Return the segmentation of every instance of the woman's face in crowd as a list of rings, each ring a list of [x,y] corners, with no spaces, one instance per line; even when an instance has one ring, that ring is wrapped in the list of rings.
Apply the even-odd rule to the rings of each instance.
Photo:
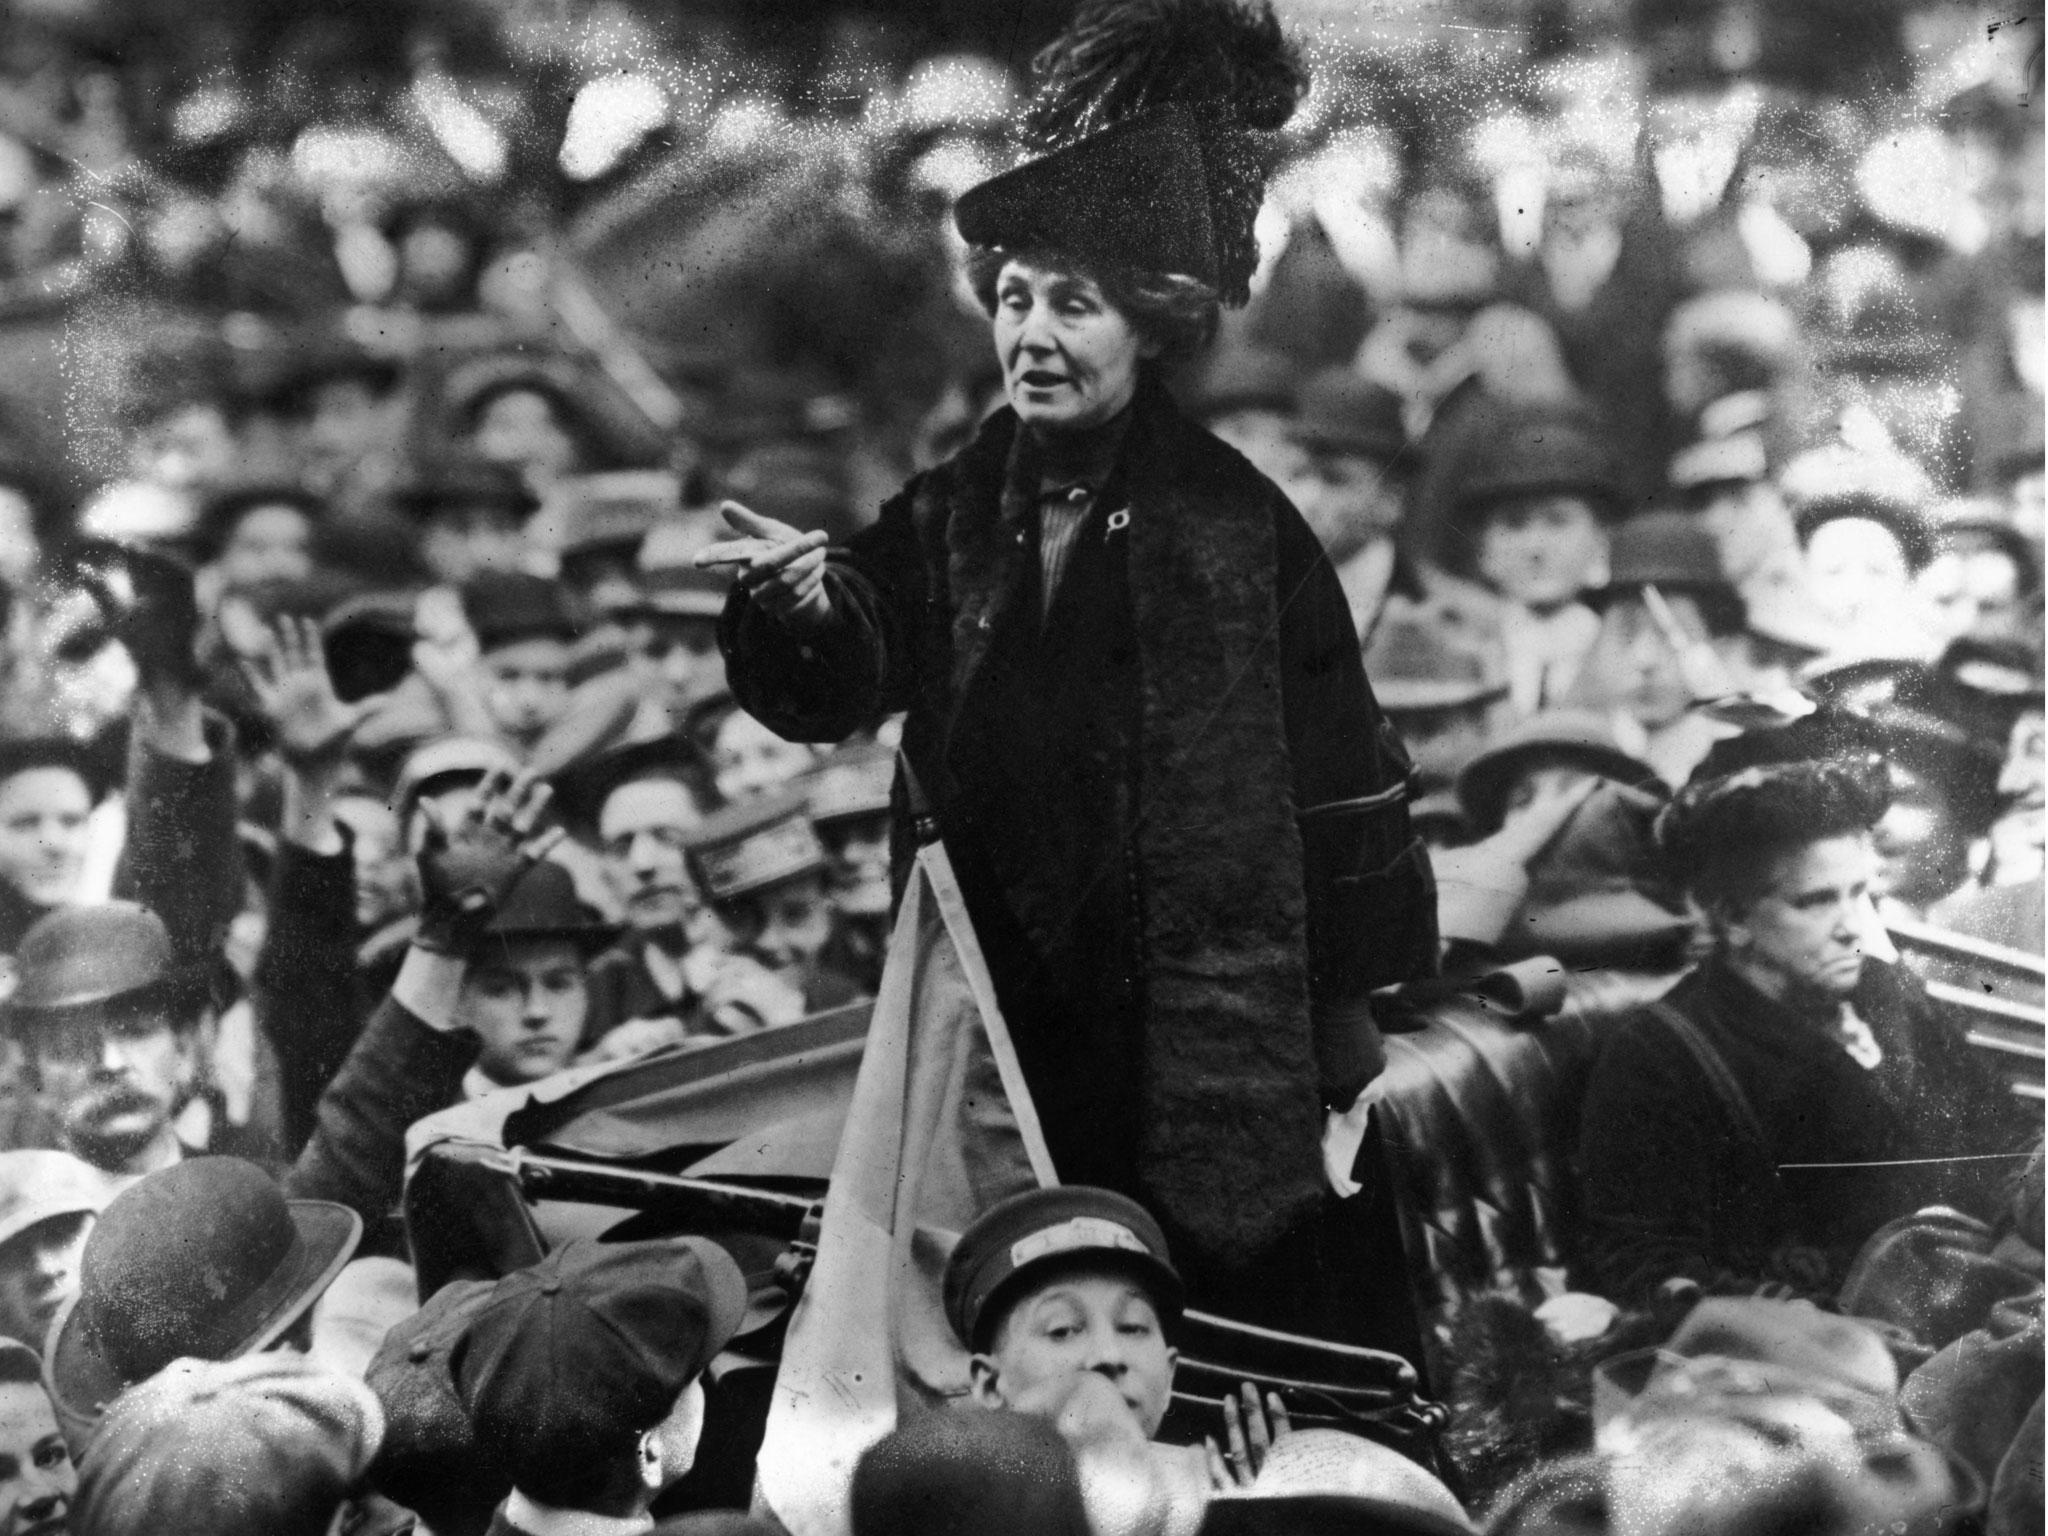
[[[1911,579],[1904,553],[1895,535],[1882,524],[1867,518],[1842,517],[1816,527],[1807,544],[1806,555],[1810,592],[1823,620],[1844,629],[1879,626],[1897,622]]]
[[[2017,617],[2020,595],[2020,574],[2011,557],[2000,549],[1950,549],[1937,556],[1917,579],[1918,588],[1931,607],[1941,640],[1949,641],[1983,628],[2001,627]]]
[[[1033,427],[1056,431],[1085,430],[1110,420],[1128,404],[1134,394],[1140,363],[1151,351],[1125,317],[1108,303],[1099,286],[1089,278],[1014,260],[1005,265],[997,279],[992,331],[1009,401],[1021,420]]]
[[[578,470],[580,456],[578,445],[557,414],[554,403],[541,392],[514,389],[492,398],[479,415],[471,442],[480,456],[518,468],[533,484],[548,484]]]
[[[26,1341],[42,1341],[57,1312],[77,1291],[80,1260],[94,1219],[89,1213],[79,1212],[38,1223],[0,1246],[0,1334]]]
[[[69,768],[50,766],[27,769],[0,781],[0,877],[34,906],[47,908],[69,904],[76,899],[90,838],[91,797],[83,780]]]
[[[563,939],[515,940],[490,955],[486,963],[472,964],[463,982],[456,1016],[458,1025],[474,1032],[483,1043],[478,1065],[488,1079],[501,1085],[526,1084],[567,1067],[580,1041],[588,1008],[584,960],[576,945]]]
[[[1646,728],[1654,730],[1671,724],[1690,708],[1693,690],[1685,675],[1682,659],[1640,598],[1620,598],[1606,609],[1600,633],[1586,663],[1587,680],[1599,699],[1622,710]],[[1680,593],[1667,594],[1667,602],[1691,641],[1705,643],[1706,628],[1692,599]]]
[[[1023,1295],[1008,1311],[987,1354],[975,1356],[972,1365],[975,1394],[986,1407],[1031,1413],[1062,1401],[1071,1378],[1089,1372],[1105,1377],[1137,1420],[1148,1440],[1156,1434],[1168,1406],[1178,1353],[1168,1346],[1156,1307],[1142,1287],[1119,1274],[1064,1274]]]
[[[785,785],[809,768],[814,760],[809,747],[782,739],[745,711],[734,710],[719,726],[714,743],[715,784],[721,798],[728,803],[743,801]]]
[[[293,506],[277,504],[253,507],[237,519],[219,558],[218,566],[227,588],[243,590],[271,583],[305,580],[313,571],[310,552],[311,524],[304,512]]]
[[[46,1395],[38,1382],[0,1382],[0,1536],[60,1536],[67,1528],[68,1507],[77,1492],[77,1474]]]
[[[511,739],[529,747],[560,719],[568,703],[569,646],[558,638],[534,637],[494,648],[482,658],[487,679],[486,702],[496,726]]]
[[[1824,839],[1776,859],[1764,892],[1728,928],[1730,941],[1768,995],[1779,998],[1844,1000],[1854,991],[1863,970],[1866,933],[1876,917],[1871,903],[1878,863],[1869,836],[1851,835]]]
[[[1488,513],[1479,534],[1477,564],[1478,574],[1510,600],[1541,613],[1554,610],[1574,600],[1582,589],[1595,582],[1607,556],[1607,535],[1589,503],[1573,495],[1552,495],[1502,504]]]
[[[1907,769],[1895,761],[1890,766],[1893,785],[1892,800],[1875,831],[1875,845],[1880,860],[1881,892],[1911,906],[1923,907],[1954,892],[1968,877],[1969,840],[1947,793],[1933,780]]]

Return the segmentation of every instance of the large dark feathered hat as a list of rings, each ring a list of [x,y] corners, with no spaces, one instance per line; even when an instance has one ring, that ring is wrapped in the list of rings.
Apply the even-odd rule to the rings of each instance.
[[[1191,276],[1213,286],[1228,305],[1244,304],[1258,256],[1253,227],[1264,193],[1273,133],[1287,122],[1307,87],[1307,74],[1266,0],[1084,0],[1065,30],[1033,63],[1038,84],[1021,129],[1037,158],[971,189],[956,206],[956,225],[971,244],[1007,249],[1050,249],[1090,261]]]

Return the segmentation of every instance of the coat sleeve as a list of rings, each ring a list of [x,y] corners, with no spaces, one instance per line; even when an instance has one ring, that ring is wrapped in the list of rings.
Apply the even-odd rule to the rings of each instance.
[[[1752,1293],[1766,1287],[1786,1290],[1785,1267],[1773,1259],[1768,1238],[1771,1170],[1740,1150],[1745,1138],[1722,1109],[1717,1095],[1674,1037],[1640,1016],[1614,1033],[1594,1067],[1583,1103],[1579,1155],[1584,1213],[1584,1260],[1592,1287],[1624,1305],[1644,1304],[1668,1281],[1689,1281],[1714,1294]]]
[[[735,585],[720,622],[720,640],[733,693],[740,706],[787,740],[833,743],[891,713],[910,708],[918,690],[915,633],[930,603],[944,599],[929,592],[915,519],[915,483],[885,505],[877,522],[828,555],[824,579],[832,601],[832,616],[820,629],[797,632],[762,613]]]
[[[289,1149],[302,1149],[312,1131],[321,1094],[346,1057],[362,1025],[357,1003],[356,958],[360,938],[354,910],[354,862],[345,831],[342,850],[323,855],[286,840],[281,844],[271,882],[268,930],[254,970],[253,987],[259,1018],[277,1053],[282,1088],[284,1127]]]
[[[1275,492],[1283,706],[1302,834],[1312,1018],[1325,1103],[1347,1107],[1383,1064],[1383,1053],[1367,999],[1374,989],[1433,974],[1437,951],[1434,888],[1427,851],[1410,830],[1406,798],[1409,762],[1371,693],[1348,606],[1334,570],[1313,534],[1286,499]]]
[[[208,713],[203,727],[210,757],[203,763],[188,763],[153,750],[138,737],[129,751],[129,830],[114,881],[114,894],[146,905],[163,920],[181,963],[203,963],[218,955],[228,926],[243,903],[243,876],[236,830],[234,730],[224,718]]]
[[[320,1099],[312,1136],[285,1177],[286,1192],[290,1197],[333,1201],[353,1208],[374,1231],[397,1206],[403,1191],[406,1130],[418,1119],[447,1107],[460,1097],[462,1076],[477,1057],[478,1044],[467,1032],[437,1032],[394,998],[384,999]]]

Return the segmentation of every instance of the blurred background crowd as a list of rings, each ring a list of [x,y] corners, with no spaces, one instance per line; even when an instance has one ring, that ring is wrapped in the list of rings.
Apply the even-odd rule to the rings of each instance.
[[[69,1047],[5,1039],[7,1147],[78,1150],[119,1183],[213,1150],[292,1170],[285,1188],[358,1211],[371,1255],[393,1255],[405,1125],[452,1102],[565,1068],[787,1024],[873,992],[887,932],[891,727],[827,751],[784,742],[734,705],[717,640],[727,581],[695,567],[726,499],[837,540],[871,522],[883,497],[963,444],[1003,389],[949,213],[958,194],[1008,165],[1031,53],[1066,20],[1064,0],[972,7],[899,0],[368,0],[342,8],[257,0],[13,0],[0,44],[0,948],[46,1010],[190,989],[161,1059],[130,1061],[120,1094],[79,1088],[57,1133],[26,1125]],[[1450,967],[1546,954],[1590,979],[1671,976],[1697,947],[1693,913],[1657,869],[1649,826],[1662,800],[1749,728],[1806,720],[1890,765],[1881,910],[2039,953],[2042,947],[2043,150],[2039,0],[1994,13],[1932,0],[1296,0],[1278,7],[1313,68],[1264,205],[1252,299],[1172,385],[1183,406],[1288,491],[1337,565],[1376,694],[1415,759],[1415,823],[1437,854]],[[449,1017],[386,1000],[420,925],[419,850],[490,787],[523,770],[549,781],[566,840],[507,899]],[[0,1290],[0,1331],[40,1343],[107,1188],[64,1202],[56,1163],[0,1177],[6,1238],[68,1222],[42,1292]],[[420,1018],[482,1041],[452,1073]],[[2038,1164],[2029,1398],[2039,1419]],[[1522,1492],[1556,1526],[1571,1486]]]

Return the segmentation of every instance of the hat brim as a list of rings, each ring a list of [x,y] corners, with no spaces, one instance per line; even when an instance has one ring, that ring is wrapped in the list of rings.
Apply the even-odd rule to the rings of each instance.
[[[289,1200],[286,1206],[298,1236],[284,1262],[261,1283],[249,1304],[259,1311],[260,1322],[220,1358],[234,1359],[261,1352],[289,1331],[308,1311],[352,1257],[363,1236],[363,1220],[350,1208],[327,1201]],[[73,1296],[54,1320],[44,1354],[44,1384],[75,1456],[96,1429],[109,1403],[134,1384],[87,1334],[77,1317],[78,1297]]]
[[[0,1025],[29,1029],[62,1022],[81,1014],[118,1003],[134,1006],[161,1000],[175,1008],[183,1003],[194,1003],[208,997],[215,972],[207,961],[178,965],[163,974],[137,985],[121,987],[93,995],[52,1000],[22,999],[20,992],[0,1006]]]
[[[485,946],[494,941],[535,941],[564,940],[577,946],[588,959],[612,947],[625,932],[624,924],[591,924],[538,926],[488,931],[477,940],[477,947]]]
[[[1180,1319],[1186,1305],[1185,1284],[1173,1269],[1153,1255],[1125,1249],[1102,1247],[1055,1252],[1029,1262],[1005,1275],[979,1299],[969,1297],[966,1315],[955,1324],[965,1323],[964,1339],[972,1350],[982,1349],[992,1322],[1007,1312],[1022,1294],[1060,1272],[1083,1269],[1127,1273],[1139,1279],[1160,1309],[1163,1322],[1170,1328]]]
[[[1374,696],[1383,710],[1416,712],[1464,707],[1504,697],[1508,691],[1508,683],[1472,680],[1389,679],[1372,681]]]
[[[104,1199],[96,1203],[85,1196],[80,1195],[19,1212],[0,1224],[0,1248],[39,1225],[68,1217],[88,1215],[97,1216],[108,1202]]]
[[[1648,765],[1621,752],[1589,743],[1532,741],[1481,755],[1470,763],[1459,776],[1456,789],[1458,799],[1472,825],[1482,828],[1498,827],[1505,810],[1505,797],[1512,778],[1533,758],[1552,759],[1624,785],[1668,793],[1668,788]]]

